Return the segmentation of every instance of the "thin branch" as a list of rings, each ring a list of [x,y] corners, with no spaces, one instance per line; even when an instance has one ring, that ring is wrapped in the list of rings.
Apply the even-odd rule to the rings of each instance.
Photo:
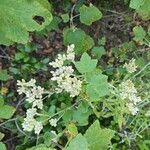
[[[0,127],[4,125],[9,122],[16,121],[17,118],[14,118],[10,119],[0,124]]]
[[[71,9],[70,20],[70,27],[74,27],[73,20],[74,16],[73,18],[73,13],[76,5],[75,3]]]
[[[1,48],[3,47],[0,47],[0,50],[4,53],[2,54],[6,54],[5,55],[8,60],[11,60],[11,56],[10,58],[9,55],[5,52],[6,51]]]

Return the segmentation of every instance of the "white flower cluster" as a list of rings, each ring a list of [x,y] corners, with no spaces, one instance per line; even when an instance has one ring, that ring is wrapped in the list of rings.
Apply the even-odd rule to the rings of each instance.
[[[35,134],[39,134],[43,128],[42,122],[35,121],[37,120],[34,118],[37,113],[37,109],[35,108],[31,108],[29,109],[28,109],[26,114],[26,118],[24,118],[24,122],[22,124],[23,130],[30,132],[34,129]]]
[[[133,82],[131,80],[127,80],[124,82],[122,82],[120,86],[121,92],[120,94],[122,99],[124,99],[128,100],[127,105],[128,108],[132,115],[136,115],[136,114],[139,110],[137,106],[137,105],[141,100],[141,98],[137,96],[137,91],[135,87],[134,86]]]
[[[73,75],[74,71],[72,67],[73,66],[64,66],[64,62],[67,60],[72,61],[73,63],[75,56],[74,49],[74,45],[69,45],[67,49],[67,54],[60,55],[59,53],[58,57],[54,60],[56,61],[48,63],[54,68],[56,68],[56,70],[55,71],[51,71],[52,75],[52,76],[51,80],[56,81],[58,85],[56,89],[55,89],[57,93],[59,93],[63,91],[69,92],[71,97],[75,97],[75,96],[79,95],[79,94],[81,90],[82,82]]]
[[[64,54],[60,55],[62,54],[58,54],[57,59],[56,57],[55,61],[48,63],[54,68],[59,68],[63,66],[65,60],[66,61],[67,60],[74,61],[75,57],[74,47],[75,47],[73,43],[71,46],[70,44],[67,48],[67,54],[66,55]]]
[[[34,129],[35,134],[39,134],[43,128],[43,126],[41,122],[36,121],[36,119],[34,118],[37,114],[37,110],[35,107],[39,108],[38,109],[42,109],[43,107],[43,101],[42,96],[44,93],[44,88],[40,87],[41,86],[36,86],[36,80],[34,79],[32,79],[28,82],[26,82],[23,78],[21,81],[17,81],[18,89],[19,90],[17,90],[19,94],[25,94],[26,96],[26,101],[29,101],[27,102],[32,103],[32,108],[29,108],[26,113],[26,118],[24,118],[24,122],[22,124],[23,130],[26,131],[30,132]]]
[[[58,126],[57,125],[57,121],[58,121],[55,117],[53,120],[53,118],[49,120],[50,125],[54,127]]]
[[[137,69],[137,67],[135,63],[135,59],[131,59],[128,64],[126,63],[125,62],[124,66],[130,74],[131,73],[132,73],[136,71]]]
[[[19,79],[17,82],[18,88],[17,92],[20,94],[23,94],[23,92],[26,96],[26,101],[30,102],[28,103],[33,103],[32,107],[36,107],[40,109],[44,108],[43,107],[43,101],[42,96],[44,93],[44,88],[35,85],[36,81],[35,79],[31,79],[29,82],[25,82],[25,81],[23,78],[20,82]]]

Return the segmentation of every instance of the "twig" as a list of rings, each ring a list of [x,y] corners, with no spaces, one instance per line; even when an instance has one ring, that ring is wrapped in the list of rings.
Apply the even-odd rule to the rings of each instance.
[[[12,58],[10,57],[9,56],[2,48],[1,46],[0,49],[3,53],[4,55],[5,53],[5,57],[9,60]]]
[[[61,145],[53,141],[51,142],[56,145],[56,146],[62,150],[65,148]]]
[[[22,131],[17,122],[17,120],[15,120],[15,123],[17,128],[19,132],[28,137],[30,138],[32,138],[28,135],[23,131]]]
[[[71,9],[70,20],[70,27],[74,27],[73,20],[74,16],[73,18],[73,13],[76,5],[75,3]]]
[[[18,108],[25,99],[24,97],[23,99],[19,100],[19,101],[16,106],[16,111]]]
[[[12,118],[14,119],[10,119],[0,124],[0,127],[4,125],[9,122],[16,121],[17,118]]]
[[[24,135],[18,135],[16,136],[15,136],[4,141],[2,142],[6,143],[12,141],[12,140],[23,136]]]
[[[122,13],[114,11],[116,10],[111,10],[100,7],[102,8],[99,8],[105,11],[106,11],[119,15],[125,15],[126,12],[122,12]]]
[[[11,58],[9,56],[9,58],[6,56],[0,55],[0,58],[2,58],[10,60]]]
[[[146,48],[144,48],[136,50],[142,52],[150,50],[150,47]]]

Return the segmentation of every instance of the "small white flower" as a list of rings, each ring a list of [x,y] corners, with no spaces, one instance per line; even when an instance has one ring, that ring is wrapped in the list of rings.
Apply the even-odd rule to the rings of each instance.
[[[57,125],[57,121],[58,121],[55,117],[53,120],[53,118],[49,120],[50,125],[54,127],[58,126]]]
[[[75,45],[73,44],[69,45],[67,47],[67,53],[74,52]]]
[[[34,87],[36,82],[36,80],[35,79],[31,79],[28,83],[27,81],[27,85],[30,87]]]
[[[67,49],[67,60],[74,61],[75,57],[74,46],[75,48],[74,44],[72,44],[68,46]]]
[[[65,60],[74,61],[75,55],[74,48],[74,44],[67,46],[67,55],[63,54],[64,55],[58,54],[57,60],[56,58],[55,61],[50,63],[51,66],[53,66],[53,68],[57,68],[55,71],[51,71],[52,76],[51,80],[56,81],[58,85],[55,90],[57,94],[58,93],[65,91],[69,93],[71,97],[75,97],[75,96],[79,95],[79,94],[81,90],[82,82],[78,79],[77,79],[73,73],[74,73],[74,68],[73,70],[72,66],[63,66]]]
[[[136,106],[131,103],[128,103],[127,106],[132,115],[136,115],[139,110]]]
[[[126,81],[121,83],[120,85],[120,89],[121,93],[120,94],[123,100],[124,99],[128,98],[132,96],[134,96],[132,95],[137,93],[136,87],[135,89],[133,82],[130,80],[126,80]]]
[[[26,131],[31,132],[33,129],[36,122],[37,121],[33,118],[24,118],[24,122],[22,124],[23,130]]]
[[[19,94],[23,94],[23,93],[27,95],[28,93],[29,95],[30,91],[31,88],[37,86],[35,85],[36,81],[35,79],[32,79],[28,82],[26,82],[23,78],[21,81],[17,80],[17,84],[18,88],[17,91]]]
[[[41,99],[43,94],[44,94],[44,88],[40,87],[41,86],[37,86],[35,87],[34,87],[31,89],[32,93],[36,99]]]
[[[18,89],[19,94],[20,94],[24,93],[26,96],[26,101],[30,102],[28,103],[33,103],[33,106],[31,107],[36,107],[36,106],[40,109],[44,108],[43,107],[43,103],[42,96],[44,93],[44,88],[40,87],[42,86],[37,86],[35,85],[36,81],[35,79],[31,79],[29,82],[25,82],[25,81],[23,78],[22,81],[17,81],[17,85],[19,86]]]
[[[39,135],[41,131],[43,128],[43,126],[41,122],[36,122],[35,125],[34,130],[35,134]]]
[[[58,55],[57,59],[55,59],[55,61],[49,63],[49,65],[50,65],[54,68],[59,68],[63,66],[64,62],[66,59],[66,55],[62,54],[64,55],[59,54]]]
[[[28,109],[26,113],[27,117],[28,118],[32,119],[36,114],[37,113],[37,109],[35,108],[32,108]]]
[[[38,99],[34,100],[32,107],[36,107],[36,105],[38,109],[42,109],[43,107],[43,100],[41,99]]]
[[[126,62],[124,66],[130,74],[131,73],[132,73],[136,71],[137,69],[137,67],[135,63],[135,59],[131,59],[128,64]]]
[[[129,96],[129,99],[132,103],[133,101],[134,106],[135,105],[140,102],[142,101],[140,97],[138,97],[134,94],[133,94]]]
[[[64,54],[58,54],[58,55],[57,59],[60,60],[62,60],[64,62],[66,59],[66,55]]]
[[[26,113],[26,118],[24,118],[24,122],[22,124],[23,130],[26,131],[31,132],[34,128],[35,130],[35,134],[39,134],[40,132],[43,128],[42,124],[41,122],[37,122],[34,117],[37,113],[37,109],[33,107],[37,107],[38,109],[42,109],[43,107],[43,101],[42,96],[44,93],[44,88],[35,85],[36,81],[35,79],[32,79],[28,82],[26,82],[23,78],[21,81],[17,81],[18,89],[18,93],[20,94],[24,93],[26,96],[26,101],[30,102],[28,103],[33,103],[32,106],[32,108],[28,109]]]
[[[58,68],[64,65],[62,64],[64,63],[63,60],[60,60],[56,59],[54,63],[54,61],[49,63],[49,65],[50,65],[54,68]]]
[[[128,108],[132,115],[135,115],[139,110],[137,106],[137,105],[141,100],[141,98],[137,96],[137,92],[138,93],[135,87],[134,86],[133,82],[131,80],[127,80],[125,81],[120,84],[120,95],[122,99],[127,101],[126,104]]]
[[[26,87],[26,83],[24,79],[20,80],[22,81],[18,80],[17,79],[17,84],[18,88],[17,91],[19,94],[20,95],[24,93],[25,93],[27,88]]]
[[[20,86],[25,86],[26,84],[25,80],[23,78],[20,82],[20,80],[17,80],[17,85]]]

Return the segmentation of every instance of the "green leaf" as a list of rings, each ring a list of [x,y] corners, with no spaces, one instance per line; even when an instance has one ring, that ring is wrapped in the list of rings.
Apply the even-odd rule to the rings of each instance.
[[[65,111],[65,112],[62,118],[65,125],[68,125],[72,119],[72,112],[74,111],[70,110],[69,110]]]
[[[10,76],[8,75],[7,70],[4,70],[0,69],[0,80],[5,81],[7,81],[8,80]]]
[[[83,43],[81,53],[79,54],[81,54],[86,51],[90,49],[94,46],[94,42],[92,38],[90,36],[86,35],[86,36]]]
[[[71,136],[71,137],[75,137],[78,133],[78,131],[76,125],[74,123],[70,123],[67,127],[67,129],[69,133]]]
[[[79,10],[80,14],[80,19],[81,23],[83,23],[87,25],[90,25],[94,22],[100,19],[101,17],[102,19],[102,14],[100,10],[96,7],[91,4],[90,5],[88,8],[86,5],[82,5],[82,8],[81,6]]]
[[[37,2],[39,1],[34,0],[30,1],[26,0],[19,0],[15,1],[5,0],[0,0],[0,19],[1,17],[0,26],[0,44],[9,45],[13,43],[14,42],[25,44],[26,43],[29,41],[29,31],[38,31],[42,30],[45,26],[49,24],[52,19],[52,16],[48,9],[45,8],[42,3]],[[43,18],[43,22],[42,23],[38,23],[34,18],[34,17],[39,16]]]
[[[139,17],[140,15],[142,19],[145,20],[149,20],[150,18],[150,1],[148,0],[144,0],[144,2],[142,6],[138,8],[140,9],[137,9],[137,13],[139,14]]]
[[[134,9],[138,9],[142,4],[143,6],[143,4],[145,0],[131,0],[130,3],[130,5],[129,6]]]
[[[0,132],[0,142],[4,137],[5,135],[4,134]]]
[[[0,109],[4,104],[4,100],[1,96],[0,99]]]
[[[150,18],[150,1],[148,0],[131,0],[130,3],[130,7],[136,10],[136,11],[143,20],[149,20]]]
[[[102,74],[98,74],[100,75],[95,75],[91,77],[91,79],[88,84],[86,90],[88,97],[89,95],[90,101],[99,101],[99,98],[109,94],[109,86],[107,80],[107,76]]]
[[[146,33],[142,27],[140,26],[136,26],[133,28],[134,36],[135,34],[134,40],[138,42],[142,42],[146,35]]]
[[[110,145],[110,141],[114,134],[114,131],[109,129],[102,129],[101,130],[100,125],[98,120],[94,122],[87,130],[84,136],[86,139],[89,145],[89,149],[92,150],[107,150],[108,148],[109,143]]]
[[[52,139],[54,139],[56,136],[51,132],[47,132],[49,131],[45,132],[43,137],[44,141],[44,144],[49,147],[51,145]]]
[[[24,54],[20,52],[19,52],[15,54],[15,60],[18,61],[24,58],[25,58],[25,54]]]
[[[42,0],[37,0],[42,6],[51,11],[52,7],[52,6],[49,2],[48,0],[44,0],[40,1]]]
[[[0,118],[3,119],[10,119],[13,115],[15,111],[15,108],[11,106],[5,105],[3,105],[0,109]]]
[[[69,145],[66,149],[67,150],[90,150],[88,148],[88,144],[84,136],[81,135],[83,134],[79,134],[72,140],[71,141]]]
[[[64,43],[65,45],[74,44],[75,46],[75,50],[76,54],[81,54],[86,51],[90,49],[94,46],[94,42],[92,38],[90,36],[86,35],[84,31],[80,29],[76,29],[68,28],[64,30],[63,33]]]
[[[58,26],[61,21],[61,18],[60,18],[56,16],[54,16],[52,20],[48,26],[47,25],[45,29],[49,32],[53,30],[58,30],[59,28],[59,26]]]
[[[4,143],[0,142],[0,150],[7,150],[6,147]]]
[[[67,12],[66,14],[62,14],[61,17],[62,18],[64,23],[67,23],[69,20],[69,16]]]
[[[90,72],[94,70],[95,69],[97,64],[97,60],[95,59],[91,59],[91,58],[86,52],[84,53],[83,54],[81,57],[80,61],[76,62],[75,61],[75,66],[78,71],[83,74],[84,73]]]
[[[98,47],[94,47],[92,50],[92,53],[95,57],[96,55],[96,58],[100,59],[102,56],[103,55],[106,53],[105,50],[106,49],[102,46]]]
[[[97,68],[91,72],[87,73],[86,76],[86,82],[90,82],[93,76],[97,75],[102,74],[102,71],[98,68]]]
[[[83,126],[88,125],[88,119],[92,112],[89,108],[89,105],[87,103],[83,103],[83,102],[78,106],[77,110],[74,110],[73,113],[73,119],[71,119],[78,123],[77,125],[79,126]]]

